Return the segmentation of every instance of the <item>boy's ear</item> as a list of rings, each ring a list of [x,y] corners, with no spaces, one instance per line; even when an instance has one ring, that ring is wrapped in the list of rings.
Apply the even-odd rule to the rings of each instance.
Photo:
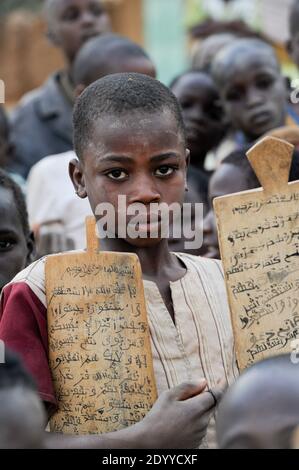
[[[70,161],[69,166],[69,175],[73,184],[76,193],[79,197],[83,199],[87,197],[86,189],[85,188],[85,184],[82,167],[82,163],[76,158],[75,158]]]
[[[56,33],[51,29],[47,29],[46,34],[47,39],[48,39],[51,44],[57,47],[60,47],[60,42],[58,38]]]
[[[186,149],[185,153],[186,169],[189,167],[190,163],[190,150],[188,149]]]
[[[27,240],[27,257],[26,264],[27,266],[33,262],[36,258],[36,250],[35,237],[33,231],[31,231],[29,236]]]
[[[185,169],[186,167],[185,176],[185,191],[188,191],[187,176],[188,166],[189,168],[190,162],[190,150],[188,149],[186,149],[185,154],[185,160],[186,164]]]

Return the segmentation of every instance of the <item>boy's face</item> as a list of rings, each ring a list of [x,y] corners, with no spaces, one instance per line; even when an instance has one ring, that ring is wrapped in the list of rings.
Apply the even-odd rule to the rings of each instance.
[[[111,203],[116,210],[116,217],[118,221],[118,195],[126,195],[126,207],[136,203],[142,203],[146,208],[146,215],[150,216],[150,203],[163,203],[183,202],[186,179],[186,170],[188,155],[184,145],[184,141],[175,119],[169,111],[159,112],[145,116],[136,112],[120,118],[113,116],[106,115],[96,122],[92,139],[83,156],[83,163],[79,163],[76,168],[71,166],[72,179],[80,197],[88,197],[93,213],[95,213],[97,205],[104,202]],[[127,236],[125,240],[132,245],[139,247],[151,246],[159,242],[161,238],[149,238],[151,226],[146,220],[139,229],[148,234],[146,238],[131,239]],[[126,223],[132,218],[127,216]]]
[[[111,28],[110,19],[100,0],[56,0],[55,9],[52,14],[52,18],[49,22],[49,35],[56,46],[61,47],[69,62],[72,63],[82,44],[92,37],[102,34],[110,32]]]
[[[29,260],[33,246],[31,240],[26,240],[23,229],[13,196],[11,191],[0,186],[0,292],[5,285],[21,270],[25,267]]]
[[[265,53],[261,54],[256,50],[252,48],[252,53],[245,55],[244,58],[232,64],[228,61],[222,77],[222,83],[220,92],[224,102],[227,114],[235,129],[242,131],[249,140],[254,140],[268,131],[284,124],[286,100],[286,88],[283,78],[277,69],[274,62],[274,58],[270,57],[268,58]]]
[[[196,157],[206,153],[217,145],[224,133],[223,116],[223,110],[220,105],[220,98],[216,86],[211,78],[207,75],[194,72],[185,75],[179,79],[177,83],[173,86],[172,90],[181,105],[186,131],[187,142],[194,164],[196,161]]]
[[[205,257],[220,259],[218,239],[218,235],[214,211],[213,208],[213,198],[223,196],[228,194],[246,190],[247,188],[247,184],[241,170],[234,165],[225,163],[220,165],[211,178],[209,186],[210,210],[204,219],[203,230],[203,241],[202,252]]]

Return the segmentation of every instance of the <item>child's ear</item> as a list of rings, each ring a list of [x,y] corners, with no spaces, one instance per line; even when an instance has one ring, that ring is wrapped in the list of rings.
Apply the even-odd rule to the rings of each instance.
[[[85,183],[82,168],[82,163],[76,158],[75,158],[70,161],[69,166],[69,175],[73,184],[76,193],[79,197],[83,199],[87,197],[86,189],[85,188]]]
[[[188,191],[187,176],[188,166],[189,168],[190,162],[190,150],[188,149],[186,149],[185,154],[185,165],[186,163],[185,170],[186,168],[185,175],[185,191]]]
[[[33,262],[36,258],[36,250],[35,237],[33,231],[31,231],[29,237],[28,235],[27,244],[27,257],[26,264],[27,266]]]
[[[55,46],[58,47],[60,47],[60,42],[57,35],[53,30],[49,29],[46,32],[46,36],[50,43]]]

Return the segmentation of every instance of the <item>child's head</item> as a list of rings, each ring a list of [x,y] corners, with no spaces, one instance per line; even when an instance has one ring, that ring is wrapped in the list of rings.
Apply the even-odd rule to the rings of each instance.
[[[208,73],[197,71],[190,71],[181,75],[173,81],[170,87],[172,91],[177,98],[181,106],[186,130],[187,145],[191,154],[191,163],[202,167],[206,155],[212,148],[216,147],[225,133],[226,127],[224,121],[223,110],[220,102],[220,98],[215,83]]]
[[[21,270],[30,262],[34,246],[32,236],[29,228],[27,212],[25,200],[20,187],[2,170],[0,170],[0,292],[5,285]]]
[[[290,10],[289,19],[289,27],[290,39],[287,44],[289,52],[295,64],[299,67],[299,0],[293,0],[292,6]]]
[[[151,60],[142,47],[136,44],[130,40],[121,36],[112,34],[96,37],[91,39],[85,44],[81,48],[75,60],[73,68],[73,77],[77,90],[78,96],[87,86],[106,75],[125,72],[136,72],[155,77],[156,73],[155,67]]]
[[[292,432],[299,423],[299,365],[292,362],[289,354],[270,358],[257,363],[244,372],[226,393],[219,406],[217,418],[217,434],[219,447],[228,449],[247,448],[247,449],[290,448]]]
[[[237,40],[237,36],[232,33],[226,32],[222,32],[224,33],[213,34],[209,36],[201,42],[196,48],[193,54],[192,61],[192,69],[203,69],[210,70],[211,65],[214,58],[221,48],[222,48],[236,40]]]
[[[285,81],[281,74],[278,60],[272,47],[261,40],[253,39],[241,39],[225,47],[216,56],[212,68],[212,74],[218,86],[219,92],[223,101],[228,118],[236,130],[241,130],[244,134],[248,141],[253,141],[270,130],[284,124],[287,94]]]
[[[148,76],[132,73],[124,73],[106,76],[91,85],[78,97],[74,112],[74,146],[80,161],[71,163],[71,175],[79,197],[83,198],[87,196],[94,214],[98,205],[103,202],[110,203],[118,210],[118,195],[126,195],[126,207],[139,202],[146,208],[148,218],[150,214],[150,204],[163,202],[167,204],[183,202],[186,182],[186,171],[188,156],[186,146],[183,120],[178,102],[170,90],[160,82]],[[134,239],[118,235],[132,245],[141,247],[158,243],[159,239],[150,238],[148,234],[151,227],[148,219],[141,225],[140,230],[145,232],[146,238]]]
[[[69,63],[72,64],[75,58],[77,53],[84,42],[94,36],[110,32],[111,28],[110,19],[105,9],[101,0],[46,0],[45,5],[45,13],[48,26],[48,35],[51,40],[57,47],[61,48]]]
[[[25,370],[17,357],[6,350],[5,353],[5,362],[0,364],[0,400],[1,404],[0,411],[0,449],[34,448],[38,448],[42,447],[43,435],[46,423],[46,417],[44,408],[31,378]]]
[[[203,245],[202,249],[205,256],[213,258],[220,258],[218,240],[218,236],[214,212],[213,209],[213,198],[222,196],[259,187],[260,185],[256,176],[246,156],[244,151],[235,151],[226,158],[223,161],[215,171],[210,180],[209,185],[209,189],[210,209],[204,220],[203,231]]]

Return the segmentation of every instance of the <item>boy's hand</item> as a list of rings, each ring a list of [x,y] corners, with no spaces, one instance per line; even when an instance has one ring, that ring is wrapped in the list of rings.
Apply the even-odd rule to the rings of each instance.
[[[181,448],[194,448],[198,447],[205,434],[216,404],[220,399],[223,393],[223,387],[214,388],[211,394],[206,388],[207,382],[203,378],[199,383],[184,383],[161,394],[152,409],[139,425],[144,427],[144,443],[147,448],[168,448],[172,449]]]

